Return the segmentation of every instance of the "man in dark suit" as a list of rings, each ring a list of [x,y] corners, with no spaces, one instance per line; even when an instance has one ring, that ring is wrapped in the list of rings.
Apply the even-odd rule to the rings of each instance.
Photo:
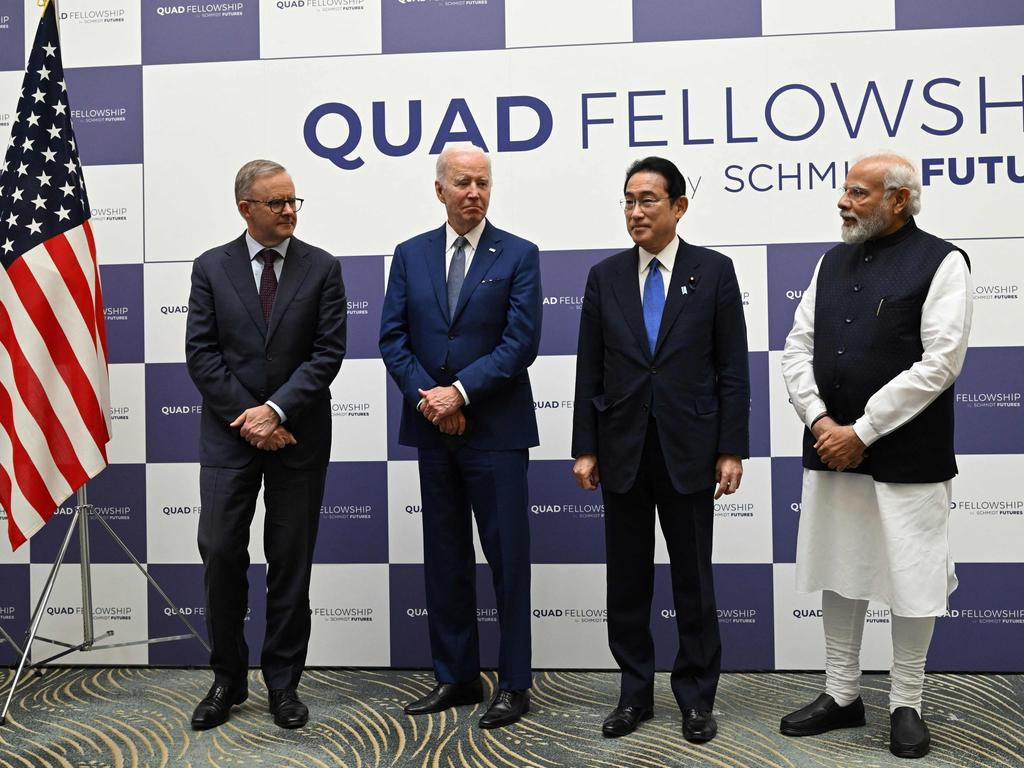
[[[331,439],[330,385],[340,369],[346,346],[346,299],[339,262],[326,252],[293,237],[300,203],[287,170],[272,161],[254,160],[240,168],[235,181],[236,206],[246,222],[246,232],[234,241],[207,251],[194,261],[186,340],[188,370],[203,398],[200,434],[200,488],[202,509],[197,539],[205,568],[205,587],[214,684],[193,713],[193,729],[217,727],[228,719],[231,706],[247,699],[248,649],[242,633],[247,607],[248,538],[261,482],[265,488],[265,549],[267,560],[267,623],[261,665],[275,723],[287,729],[305,725],[309,713],[295,693],[304,666],[310,630],[309,581]]]
[[[482,700],[476,610],[472,513],[476,518],[482,547],[491,567],[501,630],[497,692],[479,724],[488,729],[515,723],[528,710],[531,681],[530,574],[527,472],[528,449],[539,442],[528,370],[538,351],[542,308],[538,249],[534,244],[496,228],[485,219],[492,187],[489,157],[473,145],[449,145],[438,157],[435,192],[447,210],[447,222],[396,247],[382,313],[380,347],[386,367],[404,396],[399,442],[418,448],[424,537],[424,565],[430,639],[437,685],[427,695],[404,708],[409,715],[427,714]]]
[[[604,736],[624,736],[653,715],[654,649],[649,619],[653,593],[654,517],[656,508],[670,557],[679,646],[671,677],[672,690],[683,713],[683,735],[692,742],[710,741],[718,731],[712,712],[719,674],[721,650],[711,564],[713,500],[738,490],[748,446],[749,385],[745,320],[732,261],[720,253],[686,243],[675,235],[677,223],[686,211],[685,180],[673,162],[653,156],[636,162],[627,170],[623,202],[627,228],[636,246],[597,263],[588,274],[579,335],[572,449],[575,479],[588,491],[602,484],[605,512],[609,646],[622,672],[620,702],[603,723]]]

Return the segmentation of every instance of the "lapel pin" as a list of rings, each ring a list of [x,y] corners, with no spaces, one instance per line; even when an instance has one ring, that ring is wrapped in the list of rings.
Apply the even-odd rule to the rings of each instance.
[[[495,248],[491,247],[488,250],[491,252],[495,252],[496,250]]]
[[[682,295],[687,295],[688,291],[686,286],[685,285],[681,287],[681,291]]]

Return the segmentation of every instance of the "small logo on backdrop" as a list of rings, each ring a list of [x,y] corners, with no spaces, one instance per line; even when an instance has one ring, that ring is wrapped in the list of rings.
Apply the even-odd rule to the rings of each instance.
[[[1020,293],[1019,286],[1015,284],[983,283],[975,286],[975,290],[974,297],[975,301],[1014,301],[1019,299]]]
[[[951,511],[967,512],[969,516],[975,517],[1002,516],[1024,516],[1024,499],[1005,498],[1001,499],[992,498],[988,499],[974,499],[966,501],[950,501],[950,507]]]
[[[370,607],[332,606],[312,607],[312,617],[329,622],[343,622],[350,623],[359,622],[368,623],[374,621],[374,609]]]
[[[603,503],[582,504],[570,503],[556,503],[552,504],[534,504],[530,506],[531,513],[538,516],[559,515],[568,515],[575,519],[584,519],[603,518],[605,509]]]
[[[321,519],[334,520],[367,520],[373,518],[373,505],[353,505],[329,504],[321,506]]]
[[[156,10],[157,16],[191,16],[201,18],[230,17],[239,17],[244,15],[244,3],[238,2],[231,3],[223,2],[217,3],[183,4],[157,6]]]
[[[81,24],[101,24],[126,23],[127,11],[123,8],[113,4],[103,7],[81,10],[60,11],[60,21]]]
[[[201,504],[193,505],[166,505],[161,508],[161,514],[167,517],[183,517],[196,516],[201,514]]]
[[[131,406],[110,406],[110,416],[112,421],[129,421],[131,417]]]
[[[371,414],[371,404],[366,402],[331,401],[331,411],[333,417],[369,417]]]
[[[975,624],[1024,624],[1024,609],[1018,608],[997,608],[968,607],[951,609],[945,613],[943,617]]]
[[[714,514],[716,518],[747,518],[754,517],[755,511],[755,503],[744,503],[736,502],[722,501],[714,503]]]
[[[370,302],[365,300],[348,300],[347,305],[347,312],[348,316],[364,316],[369,314],[369,308]]]
[[[131,621],[134,610],[129,606],[123,605],[121,606],[93,606],[93,619],[116,621]],[[53,617],[60,616],[81,616],[83,610],[81,606],[73,605],[51,605],[46,608],[46,614]]]
[[[1020,408],[1022,396],[1020,391],[991,391],[987,392],[957,392],[955,398],[957,404],[972,408]]]
[[[325,13],[343,11],[361,11],[366,10],[366,0],[278,0],[275,4],[279,10],[297,13],[309,12]]]
[[[720,624],[753,624],[757,622],[758,610],[754,608],[723,608],[717,610],[718,619]],[[662,619],[675,621],[676,617],[676,609],[662,609],[660,615]]]
[[[125,207],[111,207],[95,208],[91,208],[91,218],[93,222],[102,222],[127,221],[129,208]]]
[[[93,107],[82,109],[71,109],[71,115],[75,122],[81,124],[110,123],[120,123],[127,122],[128,108],[119,106],[105,106],[101,107]]]
[[[556,608],[541,608],[533,609],[532,613],[535,618],[542,619],[571,619],[575,623],[605,623],[607,619],[607,609],[603,608],[575,607],[558,607]]]
[[[547,296],[543,298],[543,306],[569,306],[581,311],[583,301],[583,295],[557,295],[555,296]],[[683,291],[685,294],[685,286]]]

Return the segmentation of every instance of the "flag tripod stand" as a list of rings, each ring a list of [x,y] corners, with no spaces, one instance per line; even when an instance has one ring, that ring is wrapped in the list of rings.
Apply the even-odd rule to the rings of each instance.
[[[74,514],[32,616],[28,635],[0,717],[0,726],[4,725],[16,687],[26,667],[33,669],[38,677],[42,673],[40,667],[72,653],[138,645],[145,645],[196,638],[208,652],[209,645],[123,541],[87,501],[86,490],[83,485],[77,492],[77,502]],[[88,523],[90,519],[100,523],[109,535],[121,548],[173,612],[190,631],[186,634],[117,643],[97,642],[94,626]],[[76,527],[79,533],[83,629],[83,641],[78,644],[71,644],[58,640],[37,636],[38,629]],[[39,661],[26,664],[35,640],[62,647],[62,651]],[[108,630],[100,636],[100,640],[113,636],[114,630]],[[18,648],[11,638],[4,632],[8,642]]]

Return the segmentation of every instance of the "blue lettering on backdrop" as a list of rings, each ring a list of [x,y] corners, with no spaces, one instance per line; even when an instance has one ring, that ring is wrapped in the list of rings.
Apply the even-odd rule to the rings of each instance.
[[[724,110],[724,120],[715,120],[713,103],[694,97],[689,88],[679,89],[681,133],[676,140],[681,146],[756,143],[770,137],[798,143],[819,135],[827,124],[836,125],[852,140],[861,138],[871,125],[891,138],[904,138],[914,130],[933,136],[951,136],[965,129],[969,116],[978,115],[973,127],[982,135],[989,133],[990,122],[1011,117],[1023,133],[1024,129],[1024,75],[1018,88],[1015,75],[1009,94],[1001,82],[996,99],[991,78],[978,76],[976,93],[968,90],[974,83],[942,75],[921,81],[910,78],[881,88],[875,79],[861,85],[790,83],[776,86],[760,104],[750,104],[751,97],[738,86],[725,86],[718,108]],[[450,98],[427,151],[437,155],[448,142],[469,141],[487,150],[489,138],[496,152],[526,152],[545,146],[555,130],[555,116],[547,102],[531,94],[495,97],[495,135],[486,139],[466,98]],[[627,147],[670,146],[672,136],[665,128],[666,108],[673,98],[667,90],[586,91],[580,94],[581,149],[625,140]],[[749,165],[729,164],[723,168],[725,192],[768,191],[838,188],[849,165],[845,160],[819,159],[796,162],[757,162]],[[366,163],[359,154],[364,122],[355,108],[340,102],[327,102],[310,110],[302,130],[309,150],[344,170],[356,170]],[[921,164],[923,185],[942,178],[954,185],[1003,183],[1024,184],[1024,160],[1014,156],[923,157]],[[398,157],[412,154],[423,146],[423,102],[417,99],[406,102],[407,129],[396,144],[387,134],[387,116],[401,105],[378,101],[371,103],[372,145],[384,156]],[[924,110],[919,122],[904,119],[917,108]],[[597,126],[623,126],[626,131],[597,130]],[[642,137],[638,135],[641,122],[647,125]],[[976,101],[977,111],[970,109],[970,101]]]

